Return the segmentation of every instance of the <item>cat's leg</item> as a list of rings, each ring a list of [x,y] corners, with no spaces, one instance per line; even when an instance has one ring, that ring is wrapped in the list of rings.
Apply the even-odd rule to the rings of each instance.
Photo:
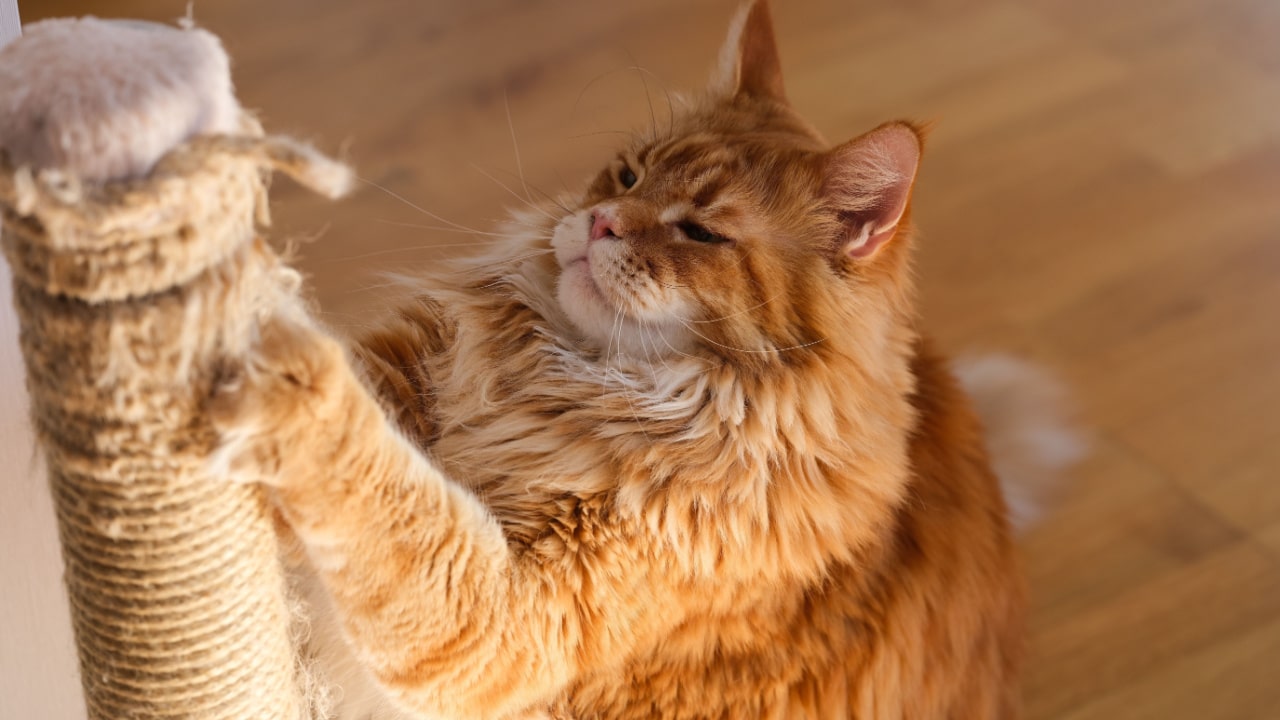
[[[584,667],[623,650],[638,627],[679,619],[651,598],[662,581],[629,568],[633,581],[624,589],[584,578],[584,574],[623,575],[615,565],[637,562],[622,555],[551,563],[512,554],[497,522],[473,495],[445,478],[388,420],[352,370],[341,346],[315,329],[276,322],[265,327],[257,356],[212,400],[211,411],[226,443],[218,457],[231,475],[272,484],[286,518],[304,542],[333,599],[361,661],[401,704],[420,711],[467,718],[501,718],[552,701]]]

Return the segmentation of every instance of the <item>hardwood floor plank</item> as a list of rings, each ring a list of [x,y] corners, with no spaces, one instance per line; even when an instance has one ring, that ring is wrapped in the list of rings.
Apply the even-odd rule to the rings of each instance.
[[[1166,573],[1111,601],[1053,625],[1035,629],[1031,650],[1037,659],[1027,680],[1029,718],[1055,718],[1079,709],[1103,695],[1149,681],[1172,661],[1196,656],[1225,639],[1254,629],[1280,617],[1280,565],[1247,540]],[[1179,710],[1179,717],[1204,717]]]
[[[1027,532],[1022,541],[1035,608],[1033,623],[1036,627],[1050,627],[1086,612],[1093,611],[1170,573],[1240,542],[1247,537],[1188,493],[1171,484],[1159,470],[1111,438],[1101,435],[1093,437],[1090,457],[1084,463],[1076,483],[1065,488],[1042,522]]]
[[[1123,718],[1127,720],[1162,720],[1172,717],[1197,717],[1218,720],[1260,720],[1259,709],[1280,709],[1280,684],[1277,680],[1274,658],[1280,655],[1280,617],[1224,638],[1201,651],[1176,658],[1137,682],[1083,705],[1074,711],[1062,716],[1060,720],[1092,720],[1096,718]]]

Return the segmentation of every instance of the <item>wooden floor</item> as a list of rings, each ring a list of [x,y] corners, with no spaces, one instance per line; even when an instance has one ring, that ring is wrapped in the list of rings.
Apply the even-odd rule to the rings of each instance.
[[[928,325],[950,348],[1012,350],[1048,364],[1068,380],[1094,435],[1094,451],[1061,506],[1023,542],[1034,589],[1033,661],[1025,683],[1030,718],[1280,719],[1280,228],[1280,4],[1272,0],[1168,0],[1154,4],[1085,0],[853,2],[846,0],[784,0],[776,11],[791,97],[832,139],[843,139],[894,116],[936,121],[915,206],[924,239],[920,266]],[[416,227],[444,225],[415,206],[465,225],[483,226],[517,200],[502,185],[518,184],[513,129],[529,184],[554,192],[606,158],[619,132],[667,112],[666,93],[699,87],[717,50],[733,0],[433,0],[208,0],[196,3],[197,20],[223,37],[233,56],[240,95],[274,130],[291,132],[347,153],[370,183],[356,198],[325,205],[282,183],[277,194],[277,237],[304,239],[303,263],[334,323],[357,323],[380,304],[376,270],[425,265],[471,242],[469,236]],[[185,14],[185,0],[115,0],[110,13],[168,20]],[[104,11],[88,0],[23,0],[24,18]]]

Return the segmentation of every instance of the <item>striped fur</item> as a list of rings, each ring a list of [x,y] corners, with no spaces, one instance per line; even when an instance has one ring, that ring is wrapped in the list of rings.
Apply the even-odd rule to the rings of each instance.
[[[1014,718],[1024,601],[1004,508],[972,408],[941,360],[917,334],[910,270],[909,192],[921,141],[912,125],[892,123],[832,150],[784,101],[766,6],[758,1],[737,22],[717,87],[660,133],[637,139],[552,221],[539,222],[458,267],[410,281],[398,312],[346,349],[314,328],[279,322],[267,326],[255,360],[214,399],[213,411],[226,439],[222,459],[242,478],[271,484],[287,522],[305,545],[333,624],[319,623],[317,642],[328,661],[345,655],[343,718]],[[366,704],[359,685],[376,687]]]

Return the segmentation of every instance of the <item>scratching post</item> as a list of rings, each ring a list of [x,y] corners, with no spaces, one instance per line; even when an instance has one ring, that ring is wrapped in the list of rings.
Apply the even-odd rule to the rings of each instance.
[[[12,271],[35,428],[47,460],[90,719],[156,718],[297,720],[309,712],[290,631],[291,614],[271,516],[260,489],[211,476],[208,459],[216,441],[201,411],[215,381],[245,355],[263,314],[296,310],[297,278],[255,234],[265,215],[265,183],[271,170],[283,170],[318,191],[337,195],[348,181],[345,169],[288,140],[263,138],[252,121],[244,119],[235,134],[185,139],[145,172],[131,178],[98,181],[78,176],[75,167],[41,168],[11,160],[30,152],[30,139],[11,133],[0,138],[0,205],[4,251]],[[65,121],[45,107],[44,121]],[[151,105],[127,111],[152,113]]]

